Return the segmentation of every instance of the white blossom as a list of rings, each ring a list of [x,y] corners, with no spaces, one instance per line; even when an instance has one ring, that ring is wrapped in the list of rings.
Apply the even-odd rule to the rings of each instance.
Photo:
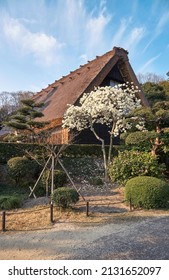
[[[125,116],[135,109],[141,107],[141,101],[136,97],[136,93],[138,93],[138,88],[136,88],[132,82],[132,84],[126,83],[128,84],[117,85],[114,87],[109,86],[96,88],[89,93],[84,93],[79,102],[80,106],[71,105],[70,104],[64,116],[63,123],[63,127],[70,129],[76,129],[80,132],[86,128],[91,128],[96,123],[105,124],[110,127],[110,134],[117,136],[121,131],[125,131],[129,129],[130,125],[125,123]],[[143,128],[144,124],[138,124],[137,127],[139,129]]]

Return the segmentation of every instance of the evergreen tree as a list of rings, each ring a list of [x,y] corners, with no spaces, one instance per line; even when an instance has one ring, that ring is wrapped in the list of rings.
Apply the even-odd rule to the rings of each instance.
[[[35,101],[31,99],[25,99],[21,101],[22,106],[13,114],[8,122],[6,122],[6,125],[14,129],[16,137],[15,136],[16,140],[26,141],[35,142],[40,136],[40,129],[42,129],[47,123],[48,122],[43,122],[39,120],[44,116],[42,112],[41,113],[40,108],[42,108],[44,104],[42,103],[35,103]]]
[[[166,92],[165,93],[165,88],[163,86],[162,82],[158,84],[150,82],[147,82],[142,85],[142,88],[148,101],[150,105],[151,106],[157,102],[159,101],[163,101],[167,99]]]
[[[153,129],[156,133],[156,139],[152,138],[152,141],[150,138],[150,141],[152,145],[152,153],[155,157],[158,148],[164,143],[161,140],[161,136],[163,133],[163,129],[169,127],[169,101],[159,101],[161,102],[157,102],[151,107],[146,107],[139,108],[135,110],[134,111],[130,117],[137,117],[142,119],[145,123],[145,128],[149,131],[153,131]]]

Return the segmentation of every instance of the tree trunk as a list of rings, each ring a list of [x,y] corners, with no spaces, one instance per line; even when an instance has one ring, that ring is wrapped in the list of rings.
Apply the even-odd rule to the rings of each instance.
[[[104,140],[103,139],[101,140],[102,144],[102,150],[104,162],[105,176],[105,182],[108,182],[108,170],[107,161],[105,147]]]
[[[159,119],[156,123],[156,131],[159,135],[161,132],[160,121]]]
[[[97,135],[97,134],[92,126],[91,126],[90,130],[91,128],[91,130],[94,134],[97,139],[101,142],[102,146],[103,159],[104,163],[104,167],[105,175],[104,173],[105,177],[105,182],[108,182],[108,168],[106,154],[105,148],[105,144],[104,139],[103,139]]]
[[[111,155],[113,144],[113,136],[114,135],[110,134],[110,143],[109,147],[108,160],[108,167],[111,161]]]
[[[160,137],[159,137],[161,133],[161,130],[159,122],[156,124],[156,131],[159,136],[157,136],[154,142],[151,140],[150,141],[152,145],[152,151],[151,149],[152,156],[156,157],[157,155],[156,151],[158,148],[160,146],[164,143],[160,141]]]
[[[111,155],[113,144],[113,133],[116,125],[116,121],[114,120],[111,130],[110,135],[110,143],[109,147],[108,160],[108,166],[110,164],[111,160]]]
[[[153,157],[156,157],[156,151],[157,147],[154,143],[154,145],[152,145],[152,148],[151,153]]]

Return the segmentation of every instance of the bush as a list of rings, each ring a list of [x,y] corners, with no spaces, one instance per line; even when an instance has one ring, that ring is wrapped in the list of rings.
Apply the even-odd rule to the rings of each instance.
[[[114,158],[114,159],[109,168],[109,174],[112,181],[112,182],[125,183],[127,180],[136,176],[152,176],[161,178],[163,177],[163,173],[166,169],[165,164],[159,164],[157,156],[156,158],[151,155],[151,153],[147,152],[129,151],[125,151],[123,152],[119,152],[119,153],[118,157]]]
[[[54,190],[52,198],[53,202],[57,205],[56,206],[64,208],[64,209],[69,207],[73,204],[74,204],[79,200],[79,196],[78,192],[74,189],[66,187],[61,187],[63,188],[59,188],[55,190]]]
[[[18,208],[21,206],[21,198],[20,198],[17,196],[9,196],[9,195],[7,196],[3,195],[5,196],[0,196],[0,209],[3,210],[8,210]]]
[[[39,170],[39,165],[33,160],[31,160],[25,157],[15,157],[8,160],[7,165],[9,174],[15,181],[17,186],[18,185],[19,185],[23,179],[27,183],[31,182],[36,176]]]
[[[162,180],[154,177],[146,176],[140,176],[131,179],[126,183],[125,188],[125,199],[129,201],[130,197],[131,199],[132,205],[136,208],[141,207],[145,209],[158,208],[164,208],[168,206],[169,196],[169,184]]]
[[[36,196],[37,197],[41,197],[46,196],[46,188],[44,187],[45,186],[40,183],[42,182],[38,183],[38,184],[35,189],[34,192],[34,193]]]
[[[56,188],[63,187],[64,185],[67,181],[67,176],[65,172],[61,170],[54,170],[54,188]],[[41,180],[41,181],[44,187],[45,185],[46,187],[46,180],[48,180],[48,185],[51,186],[51,174],[50,170],[46,170],[43,174]]]

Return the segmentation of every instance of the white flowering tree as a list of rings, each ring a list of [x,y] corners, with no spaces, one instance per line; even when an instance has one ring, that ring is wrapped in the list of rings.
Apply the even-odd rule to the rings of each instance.
[[[135,85],[127,83],[128,84],[122,84],[114,87],[108,86],[95,88],[93,92],[88,93],[84,93],[79,102],[78,106],[73,105],[69,105],[69,106],[64,116],[63,123],[63,127],[73,131],[75,129],[80,132],[85,129],[90,128],[90,129],[98,140],[101,142],[104,162],[105,176],[105,180],[109,179],[108,178],[108,166],[110,162],[111,158],[111,153],[113,141],[113,137],[118,136],[120,132],[126,132],[127,129],[131,128],[131,124],[126,120],[126,116],[132,111],[137,108],[141,107],[140,100],[136,97],[136,93],[139,89],[133,86]],[[109,128],[110,141],[108,157],[106,156],[105,145],[105,140],[96,132],[95,128],[95,124],[106,124]],[[138,129],[142,129],[143,124],[137,124]]]

